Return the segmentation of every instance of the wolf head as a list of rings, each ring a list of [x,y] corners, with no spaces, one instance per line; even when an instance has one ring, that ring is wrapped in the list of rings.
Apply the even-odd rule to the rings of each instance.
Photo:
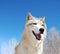
[[[32,13],[28,13],[27,17],[26,18],[25,31],[27,34],[29,38],[29,39],[34,40],[40,41],[44,39],[46,36],[46,30],[45,17],[44,16],[39,18],[35,18],[35,17],[30,14]]]

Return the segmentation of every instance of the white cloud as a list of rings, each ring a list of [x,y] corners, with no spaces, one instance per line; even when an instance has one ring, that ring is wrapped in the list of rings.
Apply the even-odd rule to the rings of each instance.
[[[18,44],[17,40],[14,38],[10,40],[9,39],[8,43],[4,42],[1,47],[1,54],[14,54],[16,45]]]
[[[60,54],[60,38],[59,31],[54,27],[53,27],[49,30],[48,34],[48,38],[44,41],[44,54]]]
[[[53,27],[49,30],[48,34],[49,38],[54,38],[56,36],[60,37],[59,36],[59,31],[54,27]]]

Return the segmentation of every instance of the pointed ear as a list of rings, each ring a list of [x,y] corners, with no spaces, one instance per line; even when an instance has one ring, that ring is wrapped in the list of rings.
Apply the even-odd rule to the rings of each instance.
[[[42,21],[45,21],[45,16],[43,16],[39,19]]]
[[[30,12],[29,12],[26,17],[26,21],[33,19],[32,18],[32,16]]]

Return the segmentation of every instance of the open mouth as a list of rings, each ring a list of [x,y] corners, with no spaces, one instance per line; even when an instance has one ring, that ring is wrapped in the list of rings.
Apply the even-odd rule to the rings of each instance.
[[[32,32],[36,38],[37,40],[41,40],[41,34],[39,32],[38,34],[33,31]]]

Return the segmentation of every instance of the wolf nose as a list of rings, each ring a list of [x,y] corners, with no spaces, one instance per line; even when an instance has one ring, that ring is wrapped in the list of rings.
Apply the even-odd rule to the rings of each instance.
[[[44,31],[44,30],[45,29],[41,28],[39,30],[42,35]]]

